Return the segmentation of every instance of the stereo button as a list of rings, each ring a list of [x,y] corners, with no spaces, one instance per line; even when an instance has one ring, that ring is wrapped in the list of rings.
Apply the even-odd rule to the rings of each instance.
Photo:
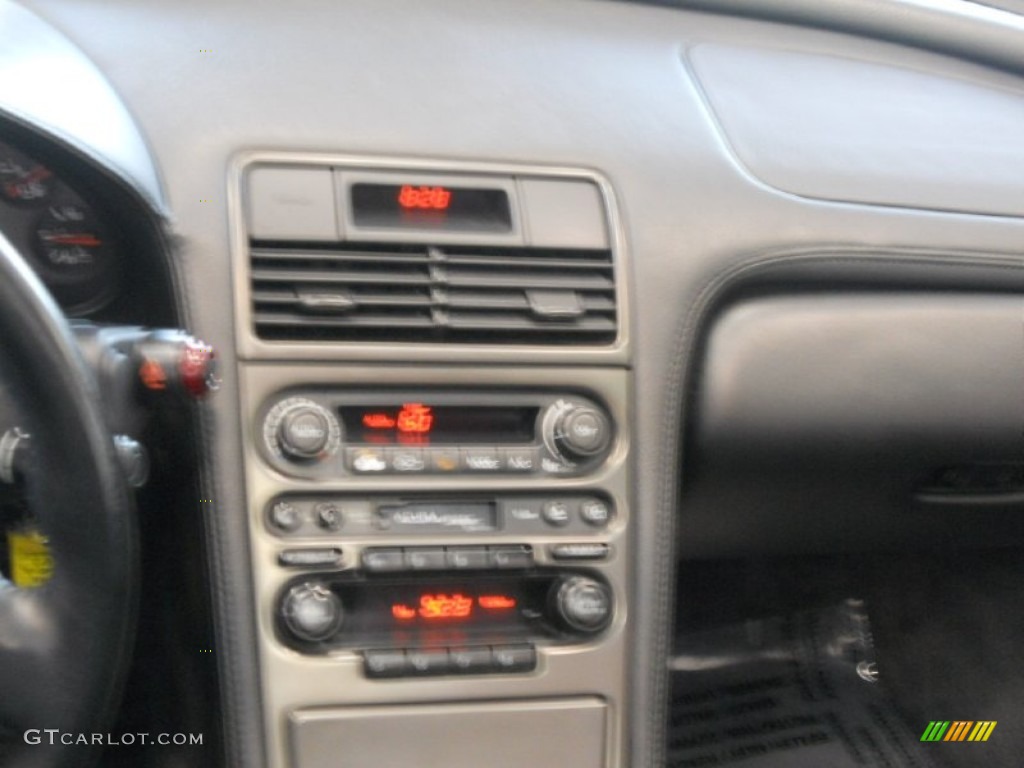
[[[342,527],[343,521],[342,513],[338,505],[332,502],[322,502],[314,505],[314,513],[318,525],[323,529],[329,531],[337,531]]]
[[[503,569],[520,569],[532,567],[534,563],[532,550],[528,547],[522,546],[495,546],[489,548],[490,562],[492,566]]]
[[[448,567],[459,570],[486,569],[489,565],[488,553],[486,547],[451,547],[446,550],[446,562]]]
[[[542,515],[545,521],[551,525],[558,527],[566,526],[570,520],[569,507],[567,503],[560,501],[548,501],[543,506],[542,511]]]
[[[406,568],[413,570],[443,570],[446,566],[446,557],[444,549],[440,548],[419,547],[406,549],[404,555],[404,561]]]
[[[599,527],[606,525],[609,520],[611,515],[609,505],[601,499],[588,499],[583,502],[580,507],[580,513],[583,520],[592,526]]]
[[[337,548],[319,548],[315,549],[288,549],[279,553],[278,560],[281,565],[290,567],[301,566],[306,567],[329,566],[335,565],[340,561],[342,554],[341,550]]]
[[[270,518],[273,525],[277,528],[283,531],[290,532],[299,528],[302,523],[302,518],[298,509],[292,504],[288,502],[282,501],[274,504],[270,512]]]
[[[385,572],[400,571],[406,569],[402,549],[373,548],[362,551],[362,565],[365,570],[373,572]]]
[[[550,550],[553,559],[559,561],[579,561],[583,560],[598,561],[607,559],[609,552],[608,545],[600,543],[572,543],[570,544],[560,544],[552,546]]]

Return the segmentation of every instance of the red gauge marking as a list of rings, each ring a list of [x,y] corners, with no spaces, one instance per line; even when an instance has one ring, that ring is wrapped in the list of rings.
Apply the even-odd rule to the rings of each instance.
[[[482,595],[478,597],[478,603],[481,608],[492,610],[507,610],[515,608],[516,604],[516,598],[505,595]]]
[[[397,417],[397,428],[400,433],[418,433],[425,434],[430,432],[433,422],[433,416],[431,407],[416,403],[404,404]]]
[[[44,166],[38,166],[28,173],[21,181],[31,183],[31,182],[44,180],[52,177],[53,173],[49,169]]]
[[[87,247],[96,247],[102,245],[102,241],[90,234],[44,234],[40,237],[47,242],[59,245],[75,245]]]
[[[452,192],[448,189],[440,186],[423,186],[401,185],[398,197],[398,203],[405,210],[433,210],[442,211],[447,210],[450,204]]]

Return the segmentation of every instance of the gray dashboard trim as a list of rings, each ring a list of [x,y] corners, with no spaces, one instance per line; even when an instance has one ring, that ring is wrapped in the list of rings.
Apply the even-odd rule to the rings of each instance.
[[[1024,216],[1024,193],[1019,182],[1024,173],[1024,150],[1019,143],[1020,127],[1024,122],[1024,92],[947,75],[829,53],[703,43],[686,50],[686,67],[691,70],[705,104],[735,158],[754,177],[777,190],[807,198],[873,205],[1001,216]]]
[[[1024,17],[998,9],[954,0],[812,0],[656,0],[653,4],[783,23],[863,36],[955,56],[989,66],[1017,73],[1024,71]]]

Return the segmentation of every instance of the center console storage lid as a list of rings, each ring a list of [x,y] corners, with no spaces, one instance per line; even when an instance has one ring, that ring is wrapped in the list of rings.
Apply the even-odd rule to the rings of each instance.
[[[601,768],[606,765],[606,705],[600,698],[577,698],[487,703],[472,702],[424,705],[360,707],[298,710],[290,715],[292,761],[295,768],[396,768],[410,766],[443,766],[447,768],[524,768]]]

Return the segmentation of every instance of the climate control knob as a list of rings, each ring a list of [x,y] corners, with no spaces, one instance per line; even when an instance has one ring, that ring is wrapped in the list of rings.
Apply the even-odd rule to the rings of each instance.
[[[606,628],[610,622],[613,614],[613,600],[610,588],[602,582],[586,576],[577,575],[567,577],[554,584],[550,597],[554,614],[567,629],[590,634],[599,632]]]
[[[334,452],[340,443],[340,428],[336,418],[326,407],[306,398],[293,397],[279,402],[267,414],[264,425],[264,438],[270,451],[280,457],[302,462],[318,460]]]
[[[556,454],[569,461],[585,461],[603,455],[607,450],[611,442],[611,423],[607,415],[600,409],[589,404],[560,401],[549,409],[544,421],[545,440]]]
[[[284,597],[281,606],[281,616],[285,625],[291,634],[301,640],[316,642],[326,640],[338,632],[344,620],[344,610],[340,598],[322,583],[314,581],[299,584],[291,588]]]

